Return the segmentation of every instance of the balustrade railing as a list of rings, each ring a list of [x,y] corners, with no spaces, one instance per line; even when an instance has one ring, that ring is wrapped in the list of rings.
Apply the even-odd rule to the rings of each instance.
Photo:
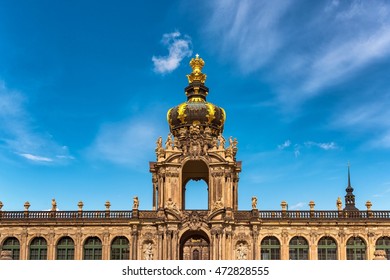
[[[294,220],[305,219],[326,220],[335,219],[390,219],[390,211],[296,211],[264,210],[260,211],[256,210],[254,211],[235,211],[234,216],[236,220],[245,220],[256,219],[258,218],[263,220],[282,219],[290,219]],[[60,220],[81,219],[85,219],[89,220],[94,219],[130,219],[134,218],[149,219],[157,219],[157,211],[138,211],[138,216],[133,216],[133,211],[114,211],[106,210],[104,211],[0,211],[0,220],[13,220],[28,219],[32,220],[55,219]],[[200,216],[207,216],[208,211],[205,210],[197,211]]]
[[[0,211],[0,219],[7,220],[30,219],[132,219],[132,211]]]

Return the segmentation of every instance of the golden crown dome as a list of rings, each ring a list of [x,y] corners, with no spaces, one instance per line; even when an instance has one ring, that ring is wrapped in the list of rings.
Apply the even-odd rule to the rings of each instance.
[[[204,84],[207,76],[201,72],[205,63],[203,59],[196,55],[196,57],[191,59],[190,63],[189,63],[192,69],[192,73],[187,76],[189,84],[185,89],[185,92],[187,96],[187,101],[170,109],[167,114],[167,118],[171,131],[175,136],[179,135],[179,130],[182,128],[188,128],[193,125],[199,126],[203,130],[207,127],[209,128],[213,136],[218,136],[223,132],[223,128],[226,117],[224,109],[206,101],[206,97],[209,90]]]

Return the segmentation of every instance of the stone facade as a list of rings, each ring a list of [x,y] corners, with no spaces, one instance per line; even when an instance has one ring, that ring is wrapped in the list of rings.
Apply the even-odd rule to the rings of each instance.
[[[56,202],[53,198],[51,211],[29,211],[30,204],[26,201],[24,211],[1,211],[2,205],[0,201],[0,245],[2,250],[9,251],[14,259],[131,259],[147,260],[206,259],[214,260],[227,259],[247,260],[254,259],[340,259],[374,259],[375,250],[383,250],[380,257],[389,257],[390,247],[390,211],[372,211],[370,202],[366,203],[367,210],[359,211],[354,205],[353,189],[349,179],[346,198],[346,208],[342,209],[341,199],[336,200],[336,210],[326,211],[316,211],[314,202],[310,202],[310,211],[288,211],[286,202],[281,202],[281,210],[263,211],[257,209],[257,197],[252,197],[252,211],[239,211],[238,206],[238,186],[241,162],[236,160],[238,141],[232,137],[224,139],[223,128],[226,116],[224,109],[205,101],[209,90],[204,84],[207,76],[201,72],[204,62],[198,56],[190,62],[193,72],[188,76],[189,84],[186,88],[187,101],[169,110],[168,117],[170,132],[164,144],[161,136],[156,143],[156,162],[150,162],[150,171],[152,175],[153,206],[151,211],[140,210],[138,197],[134,197],[132,211],[111,211],[109,201],[105,205],[106,209],[102,211],[84,211],[81,200],[76,211],[58,211]],[[191,180],[204,180],[208,187],[208,207],[203,210],[191,210],[186,208],[185,197],[185,186]]]

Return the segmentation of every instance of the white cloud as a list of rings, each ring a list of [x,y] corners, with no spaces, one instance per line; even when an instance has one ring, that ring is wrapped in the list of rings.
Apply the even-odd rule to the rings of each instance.
[[[0,153],[5,154],[16,154],[25,158],[33,162],[60,163],[65,162],[64,158],[56,158],[57,156],[62,157],[70,157],[68,148],[57,144],[51,135],[46,132],[39,131],[39,125],[35,123],[32,117],[25,108],[25,97],[22,93],[8,89],[4,82],[0,81]]]
[[[21,156],[32,161],[39,162],[53,162],[53,159],[45,157],[33,155],[31,154],[18,154]]]
[[[291,145],[291,141],[290,140],[286,140],[283,144],[278,145],[278,149],[281,150],[282,150],[290,146]]]
[[[212,1],[211,16],[208,23],[205,24],[206,32],[213,42],[216,49],[224,57],[238,62],[242,72],[251,72],[261,67],[269,61],[279,51],[280,47],[284,44],[283,37],[279,29],[280,18],[284,15],[291,2],[287,1],[244,1],[230,1],[223,0],[219,1]]]
[[[180,32],[176,31],[176,32],[164,34],[161,43],[168,48],[169,55],[165,56],[153,56],[152,60],[154,64],[154,71],[162,74],[169,73],[178,68],[181,62],[184,58],[192,55],[192,44],[191,39],[188,35],[181,36]]]
[[[339,148],[337,144],[335,142],[321,143],[310,141],[308,141],[303,144],[308,147],[312,147],[314,146],[320,148],[324,150],[334,150]]]
[[[373,1],[335,1],[310,3],[309,8],[304,2],[299,5],[292,5],[293,1],[277,1],[245,0],[243,1],[213,1],[211,5],[211,17],[205,25],[205,31],[211,43],[217,53],[238,65],[240,70],[245,73],[261,70],[265,70],[270,75],[265,74],[260,77],[276,83],[275,92],[282,105],[289,109],[325,92],[324,89],[345,82],[358,73],[375,63],[382,61],[390,56],[390,6],[388,2],[379,0]],[[305,18],[299,17],[296,9],[303,8],[308,10]]]
[[[386,26],[372,33],[368,32],[356,37],[339,40],[327,46],[326,50],[322,52],[317,56],[313,57],[312,64],[309,66],[310,74],[302,86],[303,93],[310,95],[314,94],[325,87],[340,82],[357,71],[385,56],[390,55],[390,26]]]

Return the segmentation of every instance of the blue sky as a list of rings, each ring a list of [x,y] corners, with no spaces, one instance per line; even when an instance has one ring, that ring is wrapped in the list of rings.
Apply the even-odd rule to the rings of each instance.
[[[258,209],[280,209],[280,201],[287,200],[290,209],[307,210],[309,201],[314,199],[317,209],[334,211],[337,197],[344,197],[347,184],[347,162],[351,161],[351,180],[355,191],[357,207],[364,210],[366,201],[371,200],[374,209],[390,209],[390,3],[385,1],[197,1],[196,5],[187,1],[38,1],[2,1],[0,12],[0,200],[4,205],[3,210],[22,210],[25,201],[31,202],[30,210],[45,210],[51,208],[51,199],[56,198],[59,210],[76,210],[79,199],[84,202],[84,209],[104,209],[105,200],[110,200],[113,209],[131,209],[133,195],[139,195],[141,209],[151,209],[152,186],[147,162],[155,160],[155,141],[160,136],[166,137],[169,131],[166,119],[167,110],[185,100],[184,89],[190,69],[187,62],[197,53],[207,62],[203,70],[208,76],[206,84],[211,90],[207,100],[224,108],[227,114],[224,135],[236,137],[239,141],[237,159],[244,162],[239,184],[239,209],[249,209],[252,195],[258,196]],[[198,201],[205,195],[204,186],[194,184],[188,192]]]

